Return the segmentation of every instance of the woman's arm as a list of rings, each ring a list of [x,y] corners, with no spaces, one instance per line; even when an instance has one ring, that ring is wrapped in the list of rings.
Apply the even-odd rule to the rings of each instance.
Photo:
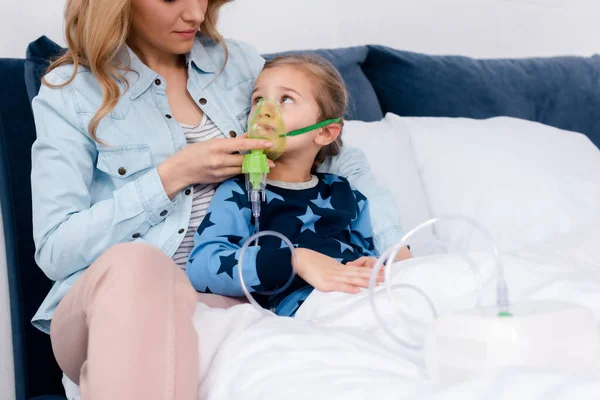
[[[373,244],[370,216],[370,208],[368,199],[358,191],[354,191],[355,198],[357,202],[358,213],[356,218],[351,225],[351,243],[362,247],[367,256],[363,256],[355,260],[348,262],[347,265],[359,266],[373,268],[377,261],[377,259],[382,253],[376,253]],[[401,261],[412,257],[410,250],[405,246],[398,251],[394,261]],[[383,269],[380,274],[383,276]],[[397,244],[393,242],[392,246]]]
[[[356,201],[357,215],[351,224],[351,229],[350,242],[355,245],[363,249],[363,253],[374,257],[376,254],[374,243],[370,213],[370,209],[369,202],[365,196],[358,190],[352,190]]]
[[[114,191],[110,198],[92,205],[90,193],[97,154],[96,145],[85,133],[82,121],[77,113],[72,85],[57,90],[43,86],[32,104],[38,138],[32,146],[32,171],[31,175],[33,215],[33,230],[36,247],[35,257],[38,264],[51,280],[63,280],[71,274],[88,266],[109,247],[117,243],[134,240],[134,236],[142,235],[173,211],[174,205],[166,195],[156,168],[151,169],[137,179]],[[51,74],[45,78],[51,83],[58,84],[65,80],[57,74]]]
[[[347,178],[351,185],[357,189],[369,199],[370,207],[370,212],[375,250],[380,254],[400,241],[403,233],[394,199],[390,191],[378,184],[371,170],[365,155],[359,148],[343,146],[339,155],[328,159],[319,167],[319,171],[339,175]]]

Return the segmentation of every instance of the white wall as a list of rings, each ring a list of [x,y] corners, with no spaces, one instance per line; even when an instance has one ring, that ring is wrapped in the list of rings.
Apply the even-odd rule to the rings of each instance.
[[[256,46],[262,53],[288,49],[347,46],[368,43],[383,44],[397,48],[432,53],[451,53],[485,57],[571,54],[588,55],[600,51],[600,1],[595,0],[281,0],[235,0],[234,4],[227,5],[222,15],[221,29],[227,36],[246,41]],[[62,43],[62,27],[61,19],[64,0],[0,0],[0,57],[23,57],[27,43],[44,34]]]
[[[597,22],[600,15],[600,1],[596,0],[310,0],[295,1],[284,0],[238,0],[222,14],[222,30],[226,35],[250,42],[264,52],[295,48],[337,47],[359,44],[383,44],[396,48],[431,53],[450,53],[486,57],[574,54],[586,55],[600,51],[600,27]]]

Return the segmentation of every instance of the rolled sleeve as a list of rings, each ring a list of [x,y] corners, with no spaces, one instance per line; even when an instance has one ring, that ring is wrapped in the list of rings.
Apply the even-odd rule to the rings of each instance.
[[[153,226],[159,223],[165,219],[167,215],[171,214],[175,208],[176,202],[170,200],[165,191],[156,167],[135,181],[135,185],[137,193],[143,208],[147,215],[148,222]]]

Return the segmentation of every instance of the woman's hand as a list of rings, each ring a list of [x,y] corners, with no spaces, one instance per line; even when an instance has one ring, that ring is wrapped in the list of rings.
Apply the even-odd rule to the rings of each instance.
[[[296,271],[298,275],[311,285],[317,289],[324,292],[339,291],[354,294],[359,293],[360,288],[367,288],[368,286],[372,268],[360,266],[344,265],[327,256],[309,249],[299,248],[296,251],[297,260]],[[382,277],[378,281],[383,282]]]
[[[268,149],[272,147],[272,143],[267,140],[255,139],[250,139],[245,136],[233,139],[216,138],[203,142],[190,144],[166,160],[158,166],[158,173],[163,183],[163,187],[169,198],[173,198],[181,189],[193,184],[204,184],[221,182],[241,173],[244,155],[236,153],[259,149]],[[274,163],[269,160],[270,167],[274,167]]]

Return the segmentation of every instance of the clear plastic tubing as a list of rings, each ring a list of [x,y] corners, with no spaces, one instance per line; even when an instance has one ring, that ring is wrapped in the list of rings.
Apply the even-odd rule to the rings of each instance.
[[[421,224],[404,235],[399,243],[382,254],[379,258],[373,269],[369,282],[369,297],[372,311],[380,325],[389,336],[400,345],[412,350],[421,350],[423,345],[410,343],[398,337],[388,323],[382,316],[375,301],[376,294],[375,289],[380,271],[385,262],[385,281],[389,282],[391,278],[391,264],[400,250],[408,244],[416,242],[410,240],[414,235],[423,229],[437,223],[446,221],[463,222],[477,229],[489,245],[494,259],[497,274],[496,295],[496,302],[499,313],[504,314],[509,312],[508,287],[505,279],[504,268],[499,256],[499,252],[492,235],[486,228],[474,219],[463,215],[447,215],[433,218]],[[422,296],[432,310],[433,317],[437,318],[438,314],[436,307],[430,297],[418,287],[411,285],[386,285],[386,291],[392,304],[392,289],[397,288],[410,289]],[[482,287],[482,282],[478,280],[479,291],[478,306],[480,306]],[[442,242],[433,238],[430,242],[445,246]],[[469,259],[468,263],[475,269],[474,263]]]
[[[397,337],[382,316],[375,302],[376,297],[384,293],[388,295],[393,306],[392,291],[399,289],[406,289],[414,291],[425,300],[431,309],[434,319],[438,317],[438,312],[431,298],[421,289],[413,285],[403,284],[385,285],[385,289],[375,293],[379,272],[385,263],[385,281],[389,282],[391,278],[391,265],[400,249],[408,244],[423,243],[432,243],[447,250],[447,245],[437,239],[424,240],[411,238],[417,233],[426,227],[444,221],[455,221],[467,223],[479,230],[490,246],[492,255],[494,259],[497,272],[497,304],[499,312],[508,312],[509,307],[508,296],[508,290],[504,275],[504,269],[500,259],[498,250],[491,234],[480,224],[472,218],[460,215],[449,215],[431,219],[423,223],[407,233],[396,246],[385,251],[378,259],[373,269],[369,282],[369,296],[361,298],[333,313],[307,322],[317,323],[330,322],[354,309],[358,304],[368,300],[374,315],[386,333],[401,345],[410,349],[421,349],[422,345],[411,344]],[[295,248],[288,238],[276,231],[262,231],[251,236],[242,247],[238,263],[238,274],[243,292],[250,303],[262,314],[268,316],[277,316],[272,312],[262,307],[258,304],[250,292],[244,278],[243,264],[246,251],[251,244],[258,242],[258,238],[265,236],[274,236],[279,238],[287,245],[291,252],[292,262],[292,272],[287,282],[278,290],[267,292],[256,292],[260,294],[273,296],[283,292],[290,286],[296,275],[297,258]],[[472,260],[465,254],[461,254],[462,258],[468,263],[473,271],[477,273],[477,268]],[[481,306],[482,290],[482,282],[477,278],[479,288],[477,306]],[[408,318],[401,310],[394,306],[397,312]]]

